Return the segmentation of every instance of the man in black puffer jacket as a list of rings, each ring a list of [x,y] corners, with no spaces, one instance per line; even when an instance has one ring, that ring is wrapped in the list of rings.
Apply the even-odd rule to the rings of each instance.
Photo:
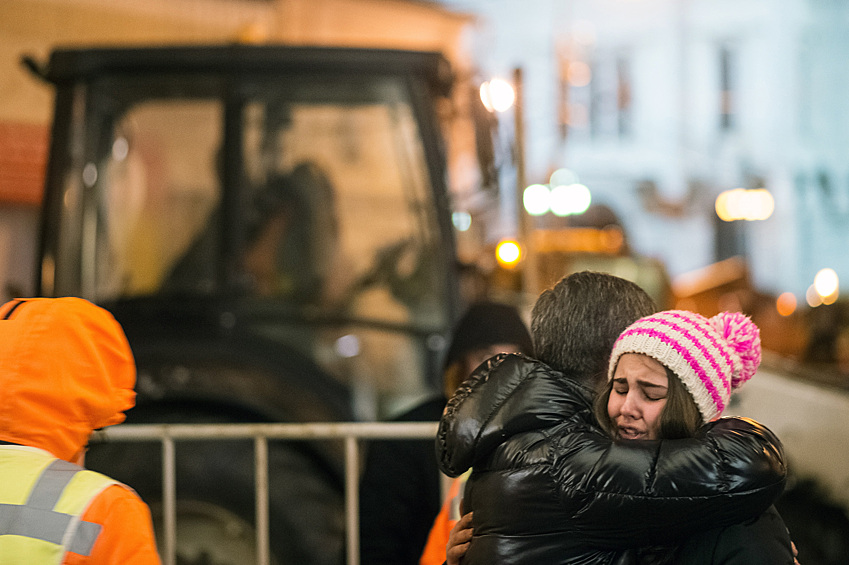
[[[781,443],[768,429],[748,419],[727,418],[704,426],[694,439],[614,442],[597,427],[591,409],[615,339],[634,320],[655,311],[650,299],[638,286],[607,274],[584,272],[568,276],[538,298],[532,317],[532,332],[537,360],[518,355],[498,355],[477,371],[449,401],[437,435],[437,454],[442,471],[453,477],[473,467],[465,492],[464,509],[473,512],[474,537],[463,560],[464,565],[523,564],[539,565],[615,564],[631,562],[627,548],[667,543],[709,528],[740,522],[761,515],[783,490],[786,471]]]

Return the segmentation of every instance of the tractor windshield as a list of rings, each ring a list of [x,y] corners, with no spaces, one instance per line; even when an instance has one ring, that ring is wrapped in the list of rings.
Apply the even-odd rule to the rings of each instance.
[[[300,342],[304,332],[281,328],[280,318],[269,319],[269,309],[287,313],[290,319],[334,319],[359,324],[359,336],[338,324],[325,354],[315,351],[316,339],[309,339],[308,353],[337,374],[351,375],[351,359],[359,359],[368,341],[375,343],[367,371],[373,379],[407,391],[424,388],[421,364],[432,366],[441,344],[431,343],[450,323],[450,243],[440,222],[432,176],[440,170],[429,168],[422,111],[415,98],[425,96],[426,86],[396,73],[243,72],[226,76],[213,73],[142,73],[96,76],[72,92],[69,108],[87,108],[72,115],[59,204],[54,203],[55,237],[47,236],[41,285],[49,295],[77,294],[107,304],[138,300],[228,297],[267,314],[251,320],[254,330],[285,342]],[[417,346],[401,344],[398,329],[419,341]],[[407,357],[403,364],[386,356]],[[403,382],[407,374],[419,384]],[[347,367],[333,370],[343,360]]]

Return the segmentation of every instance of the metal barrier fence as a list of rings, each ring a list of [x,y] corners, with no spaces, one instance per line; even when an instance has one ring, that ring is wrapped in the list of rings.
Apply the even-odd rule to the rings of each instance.
[[[270,565],[270,542],[268,496],[268,439],[283,439],[297,441],[343,439],[345,448],[345,496],[347,565],[359,565],[359,502],[358,489],[360,448],[359,441],[365,439],[435,439],[438,424],[429,422],[417,423],[354,423],[252,424],[183,424],[139,425],[125,424],[105,429],[99,436],[106,442],[161,440],[163,457],[163,510],[162,555],[163,565],[176,565],[176,505],[175,440],[254,439],[256,516],[256,535],[257,565]]]

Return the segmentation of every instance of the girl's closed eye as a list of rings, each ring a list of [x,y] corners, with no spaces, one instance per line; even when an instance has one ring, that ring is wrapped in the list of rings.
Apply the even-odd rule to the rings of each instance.
[[[650,385],[642,387],[642,391],[645,398],[650,401],[658,401],[663,400],[667,398],[667,389],[664,387],[658,387],[653,385]]]
[[[628,390],[628,384],[624,380],[614,380],[612,389],[615,393],[620,395],[627,394]]]

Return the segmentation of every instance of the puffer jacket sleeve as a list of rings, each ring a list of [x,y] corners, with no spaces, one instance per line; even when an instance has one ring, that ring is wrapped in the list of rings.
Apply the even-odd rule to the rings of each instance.
[[[590,391],[564,377],[552,378],[551,369],[545,365],[519,354],[501,354],[492,358],[475,370],[470,378],[464,382],[449,401],[442,416],[436,439],[436,455],[442,472],[452,477],[458,476],[487,457],[500,444],[509,438],[528,431],[553,428],[572,418],[589,415],[591,411]]]
[[[787,471],[782,444],[770,430],[755,421],[743,418],[724,418],[703,426],[695,438],[675,440],[611,440],[588,422],[562,435],[551,451],[552,468],[563,504],[574,516],[576,530],[588,543],[606,547],[624,547],[669,542],[698,531],[736,523],[756,517],[766,510],[783,491]]]

